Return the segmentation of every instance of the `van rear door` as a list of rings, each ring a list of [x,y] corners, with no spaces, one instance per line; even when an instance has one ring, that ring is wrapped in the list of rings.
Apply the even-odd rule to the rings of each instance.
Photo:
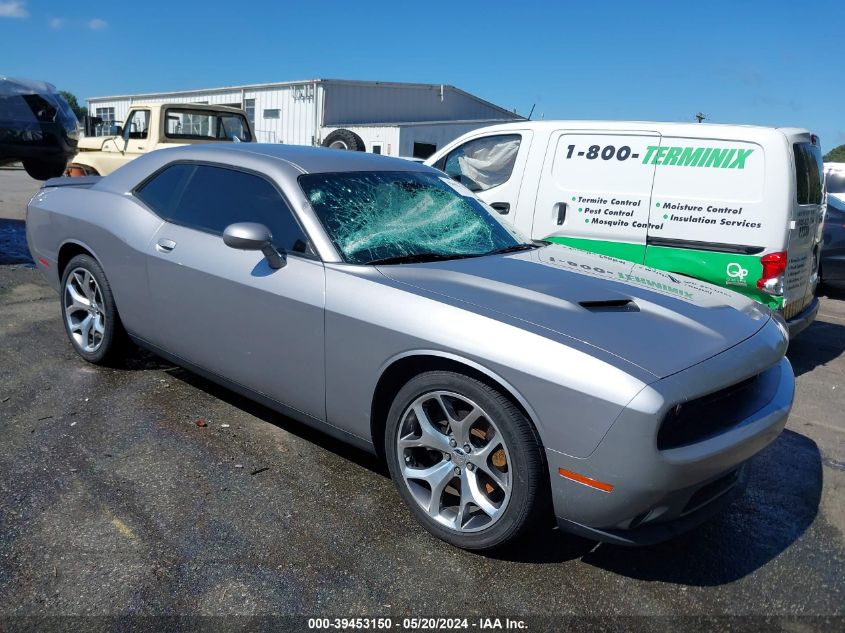
[[[656,168],[647,242],[646,265],[689,276],[732,289],[777,308],[779,303],[756,286],[764,268],[759,258],[767,252],[783,250],[788,215],[787,188],[783,187],[776,205],[770,204],[777,191],[766,187],[766,156],[763,145],[754,142],[697,137],[664,136],[661,148],[648,158]]]
[[[817,276],[819,254],[818,239],[820,224],[823,218],[824,186],[823,158],[816,137],[809,134],[796,134],[789,139],[792,147],[794,163],[795,193],[787,247],[787,266],[783,283],[783,314],[787,321],[802,312],[813,301]]]
[[[660,136],[657,132],[597,131],[575,131],[559,130],[550,135],[536,199],[531,237],[535,239],[542,239],[638,263],[644,260],[654,166],[643,160],[647,153],[660,146]]]

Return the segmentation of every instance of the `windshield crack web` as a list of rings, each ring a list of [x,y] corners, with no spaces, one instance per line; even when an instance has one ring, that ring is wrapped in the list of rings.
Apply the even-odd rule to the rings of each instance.
[[[336,244],[349,260],[359,263],[377,259],[427,253],[450,255],[482,254],[495,249],[503,238],[496,236],[492,223],[484,218],[482,209],[475,211],[469,202],[435,177],[401,177],[384,173],[357,175],[334,179],[324,179],[308,192],[310,202],[327,224]]]

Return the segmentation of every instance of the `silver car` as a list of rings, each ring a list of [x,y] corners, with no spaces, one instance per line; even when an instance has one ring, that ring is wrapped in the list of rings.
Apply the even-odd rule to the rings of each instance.
[[[73,348],[93,364],[114,361],[128,340],[305,423],[383,456],[402,498],[426,530],[457,546],[479,550],[497,547],[551,523],[600,540],[629,544],[653,543],[699,523],[743,489],[747,461],[780,434],[793,401],[794,377],[784,354],[788,341],[784,325],[762,306],[724,289],[604,256],[526,240],[502,223],[472,193],[435,170],[414,162],[363,153],[291,146],[243,145],[178,147],[145,155],[106,177],[49,180],[29,204],[26,234],[39,270],[60,294],[62,318]]]

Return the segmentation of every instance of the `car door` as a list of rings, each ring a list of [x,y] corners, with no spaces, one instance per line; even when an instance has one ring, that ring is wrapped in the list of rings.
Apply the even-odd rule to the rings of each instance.
[[[435,166],[455,180],[463,184],[491,207],[508,222],[514,223],[525,166],[530,148],[532,132],[528,130],[517,130],[471,138],[452,150],[438,161]]]
[[[644,261],[654,167],[647,159],[649,152],[660,145],[660,136],[655,132],[648,132],[559,130],[551,134],[543,165],[536,199],[531,238],[544,239],[638,263]]]
[[[147,268],[152,304],[149,313],[156,323],[155,345],[201,368],[235,382],[319,420],[325,420],[324,335],[324,297],[325,277],[323,265],[313,253],[307,238],[277,187],[262,175],[230,167],[189,163],[174,163],[160,172],[135,194],[165,220],[148,247]],[[287,253],[287,265],[273,270],[260,252],[236,250],[225,245],[221,236],[226,226],[238,222],[256,222],[266,225],[273,235],[274,247]]]

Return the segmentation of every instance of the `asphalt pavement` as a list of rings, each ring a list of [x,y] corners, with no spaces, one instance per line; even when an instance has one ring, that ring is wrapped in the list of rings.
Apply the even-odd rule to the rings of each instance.
[[[273,615],[509,617],[544,616],[546,624],[572,616],[741,616],[798,618],[795,630],[827,630],[845,624],[845,295],[824,297],[818,320],[791,344],[788,355],[798,376],[795,406],[784,434],[752,461],[748,492],[714,520],[666,544],[636,549],[597,544],[550,529],[535,540],[490,557],[461,551],[431,537],[413,521],[379,461],[139,350],[119,369],[89,366],[73,353],[60,322],[58,298],[31,266],[23,239],[23,213],[15,206],[38,188],[23,172],[0,171],[0,619],[16,616],[250,616]],[[654,630],[654,620],[630,620],[628,630]],[[835,616],[832,620],[803,620],[808,616]]]

